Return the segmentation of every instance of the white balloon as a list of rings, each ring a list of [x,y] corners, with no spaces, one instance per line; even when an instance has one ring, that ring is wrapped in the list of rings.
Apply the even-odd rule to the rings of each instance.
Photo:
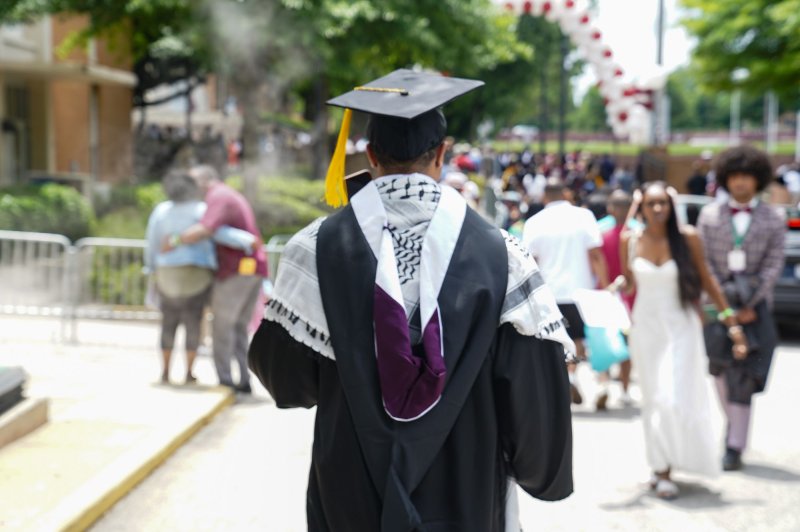
[[[590,6],[588,0],[575,0],[575,4],[572,9],[576,12],[582,15],[587,14],[588,16],[588,11]]]
[[[532,0],[531,5],[532,3],[531,15],[534,16],[539,17],[543,15],[543,6],[546,0]]]
[[[545,18],[551,22],[554,22],[560,19],[564,14],[565,9],[563,5],[563,1],[558,1],[554,0],[550,2],[551,7],[549,11],[545,14]]]
[[[603,81],[603,84],[601,86],[601,94],[610,100],[615,101],[621,100],[622,96],[623,90],[620,84],[615,82],[613,80],[609,81]]]
[[[569,35],[572,41],[578,49],[582,56],[586,57],[586,51],[591,41],[591,35],[577,31]]]
[[[571,35],[575,34],[578,29],[580,25],[578,18],[570,16],[563,16],[559,24],[562,31],[567,35]]]

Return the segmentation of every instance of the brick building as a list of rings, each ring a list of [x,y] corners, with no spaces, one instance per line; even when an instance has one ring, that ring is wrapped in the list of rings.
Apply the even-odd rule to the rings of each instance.
[[[76,50],[63,57],[57,50],[67,37],[87,24],[85,18],[73,16],[47,16],[32,24],[0,26],[0,186],[53,177],[86,185],[98,182],[117,182],[127,179],[131,174],[132,137],[131,132],[132,89],[137,80],[131,71],[130,55],[123,47],[124,39],[116,39],[112,46],[103,39],[92,40],[86,50]]]

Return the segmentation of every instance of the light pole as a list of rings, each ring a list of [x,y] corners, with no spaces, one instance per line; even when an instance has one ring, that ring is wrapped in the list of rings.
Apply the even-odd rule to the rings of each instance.
[[[775,153],[776,149],[778,133],[778,100],[774,91],[768,91],[765,99],[766,139],[766,152],[770,154]]]
[[[749,70],[739,67],[732,72],[731,77],[734,85],[734,89],[731,95],[729,144],[733,146],[738,145],[741,141],[741,95],[742,91],[739,87],[740,82],[746,80],[749,76]]]
[[[664,98],[665,89],[663,87],[656,90],[654,94],[653,105],[653,115],[651,135],[651,145],[656,146],[660,145],[663,139],[662,130],[663,126]],[[658,7],[656,29],[657,42],[656,59],[656,65],[663,66],[663,60],[664,24],[664,0],[659,0]]]
[[[729,145],[734,146],[738,145],[740,143],[741,121],[741,89],[736,88],[731,95],[730,112],[730,120]]]
[[[562,34],[560,40],[560,61],[561,59],[560,80],[559,111],[559,121],[558,144],[559,157],[558,166],[563,169],[565,158],[566,122],[567,85],[568,81],[567,70],[567,55],[569,51],[569,43],[567,35]]]
[[[796,136],[795,141],[795,162],[800,162],[800,111],[798,111],[796,116],[795,127]]]

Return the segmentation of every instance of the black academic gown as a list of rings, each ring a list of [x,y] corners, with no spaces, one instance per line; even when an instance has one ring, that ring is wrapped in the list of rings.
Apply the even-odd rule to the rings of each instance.
[[[518,334],[511,324],[498,327],[507,281],[507,253],[501,234],[469,209],[439,297],[443,328],[447,381],[441,400],[429,413],[414,422],[394,422],[383,409],[375,359],[372,314],[376,261],[350,207],[345,208],[322,223],[317,240],[317,264],[322,299],[336,361],[320,356],[294,339],[277,323],[264,320],[250,347],[249,365],[281,408],[317,406],[307,500],[308,531],[362,532],[503,532],[507,477],[511,475],[526,492],[542,500],[559,500],[572,493],[572,438],[568,381],[562,345]]]

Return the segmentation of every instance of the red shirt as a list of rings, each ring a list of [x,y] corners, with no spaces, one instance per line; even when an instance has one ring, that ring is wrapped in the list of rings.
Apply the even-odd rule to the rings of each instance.
[[[602,238],[603,238],[602,251],[606,259],[609,282],[613,282],[622,272],[620,252],[620,246],[621,234],[624,228],[624,224],[614,227],[603,233]],[[621,293],[621,297],[630,311],[632,308],[635,297],[633,293],[629,294]]]
[[[239,193],[224,183],[216,182],[210,186],[205,198],[207,209],[200,223],[212,233],[221,226],[225,225],[244,230],[260,238],[253,211],[246,199]],[[242,251],[218,244],[215,244],[219,267],[216,273],[217,279],[223,279],[239,273],[239,261],[247,255]],[[266,259],[263,249],[259,248],[253,256],[256,261],[256,274],[265,278],[268,274]]]

